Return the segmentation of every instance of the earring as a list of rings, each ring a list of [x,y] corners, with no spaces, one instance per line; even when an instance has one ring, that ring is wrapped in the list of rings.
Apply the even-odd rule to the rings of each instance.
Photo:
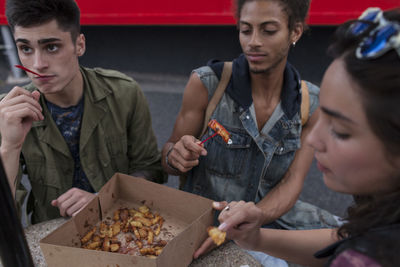
[[[293,42],[292,45],[294,48],[296,44],[296,42]]]

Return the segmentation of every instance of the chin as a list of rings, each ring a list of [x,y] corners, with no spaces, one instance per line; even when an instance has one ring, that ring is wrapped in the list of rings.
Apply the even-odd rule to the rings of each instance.
[[[268,73],[269,71],[269,69],[268,68],[254,67],[250,67],[249,69],[252,74],[261,74]]]
[[[347,189],[345,185],[338,183],[339,182],[335,179],[331,179],[333,178],[328,176],[329,175],[324,174],[323,177],[323,179],[325,186],[329,188],[330,190],[341,193],[352,194],[345,189]]]

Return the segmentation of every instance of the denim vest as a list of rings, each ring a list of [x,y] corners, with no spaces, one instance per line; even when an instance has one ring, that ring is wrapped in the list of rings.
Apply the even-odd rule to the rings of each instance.
[[[188,178],[183,190],[218,201],[236,201],[240,200],[258,202],[265,197],[268,192],[278,184],[286,173],[294,158],[296,150],[300,148],[301,127],[300,109],[290,120],[283,110],[281,101],[277,106],[269,119],[259,132],[257,125],[253,103],[246,109],[242,107],[225,92],[220,102],[217,106],[211,117],[221,123],[231,135],[232,144],[228,144],[218,135],[203,144],[208,153],[206,157],[200,157],[199,164],[188,173]],[[320,227],[320,211],[317,212],[314,206],[298,201],[295,206],[288,222],[283,223],[284,228],[293,229],[306,229]],[[213,94],[219,81],[217,76],[211,68],[207,66],[194,70],[208,90],[209,99]],[[319,88],[308,82],[310,100],[310,108],[309,117],[319,105],[318,97]],[[210,128],[201,139],[205,139],[214,133]],[[299,209],[306,211],[306,215],[298,213]],[[308,221],[299,226],[299,222],[304,220]],[[328,220],[335,224],[336,220]]]

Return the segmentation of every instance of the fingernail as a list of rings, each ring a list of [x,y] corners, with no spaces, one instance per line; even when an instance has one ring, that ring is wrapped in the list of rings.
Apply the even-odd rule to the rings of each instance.
[[[220,203],[218,202],[213,202],[213,207],[218,208],[220,208]]]
[[[226,223],[223,223],[219,225],[218,229],[222,231],[225,231],[227,226]]]

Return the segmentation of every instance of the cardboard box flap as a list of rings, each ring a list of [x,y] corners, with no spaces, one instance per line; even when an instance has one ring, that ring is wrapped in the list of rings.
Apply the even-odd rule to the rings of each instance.
[[[205,229],[213,223],[213,210],[208,210],[196,220],[188,227],[176,237],[168,243],[161,254],[157,260],[164,264],[158,266],[173,267],[188,266],[192,260],[194,251],[199,248],[202,243],[207,237],[207,233]]]
[[[209,199],[172,188],[159,184],[148,181],[144,179],[118,173],[117,176],[113,182],[106,185],[102,188],[99,195],[100,199],[100,205],[102,211],[108,210],[117,199],[121,199],[129,202],[146,204],[149,208],[153,209],[155,207],[162,212],[166,212],[177,219],[189,224],[196,220],[200,214],[211,210],[212,201]],[[132,179],[136,179],[134,183],[132,183]]]
[[[55,244],[61,246],[76,247],[80,247],[81,242],[80,241],[80,236],[75,224],[72,219],[70,220],[69,220],[61,226],[56,230],[51,233],[41,240],[40,243]]]
[[[84,209],[74,216],[73,220],[75,224],[79,234],[82,236],[84,235],[95,226],[98,222],[102,220],[102,214],[98,196],[97,196],[92,200],[90,201]]]

